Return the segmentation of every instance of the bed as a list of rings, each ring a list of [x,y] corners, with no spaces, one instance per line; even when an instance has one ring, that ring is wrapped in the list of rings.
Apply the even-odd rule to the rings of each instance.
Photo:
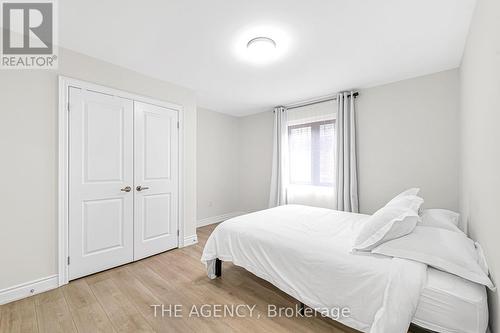
[[[213,279],[222,273],[217,263],[229,261],[266,280],[304,304],[319,311],[348,326],[363,332],[379,333],[404,332],[410,322],[427,329],[439,332],[485,333],[488,320],[485,287],[444,272],[429,268],[424,264],[409,260],[371,254],[353,254],[351,250],[353,241],[368,216],[300,205],[286,205],[237,217],[224,222],[217,227],[207,241],[201,259],[207,266],[208,276]],[[349,310],[348,316],[331,315],[328,309],[345,309]]]

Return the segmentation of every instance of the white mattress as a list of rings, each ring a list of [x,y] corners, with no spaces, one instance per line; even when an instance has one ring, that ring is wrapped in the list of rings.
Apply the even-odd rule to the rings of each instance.
[[[485,287],[454,275],[431,268],[428,268],[427,281],[426,285],[422,292],[417,309],[412,322],[418,326],[438,332],[449,333],[482,333],[486,331],[488,323],[487,294]]]

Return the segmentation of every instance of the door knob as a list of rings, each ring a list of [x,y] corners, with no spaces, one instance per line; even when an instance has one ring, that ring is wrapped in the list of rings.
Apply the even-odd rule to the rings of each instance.
[[[146,190],[150,188],[148,187],[139,185],[139,186],[136,187],[136,190],[139,191]]]
[[[130,192],[131,191],[131,187],[129,186],[127,186],[123,188],[122,187],[121,191],[126,192]]]

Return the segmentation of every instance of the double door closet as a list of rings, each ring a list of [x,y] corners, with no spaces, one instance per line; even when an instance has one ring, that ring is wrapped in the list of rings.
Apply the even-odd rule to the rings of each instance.
[[[68,262],[68,279],[74,279],[162,252],[178,246],[179,194],[179,111],[158,105],[143,102],[102,91],[98,91],[70,86],[68,90]]]

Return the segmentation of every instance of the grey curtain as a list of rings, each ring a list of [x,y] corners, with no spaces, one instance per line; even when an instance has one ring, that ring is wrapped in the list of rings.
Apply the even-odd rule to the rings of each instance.
[[[356,143],[356,128],[354,92],[338,93],[337,100],[338,108],[337,112],[336,131],[337,136],[336,153],[336,184],[335,188],[336,196],[336,210],[359,213],[358,192],[357,164]]]
[[[287,110],[283,107],[275,107],[274,112],[273,147],[272,171],[269,202],[269,208],[281,205],[286,204],[286,189],[288,181],[288,144],[287,121]]]

